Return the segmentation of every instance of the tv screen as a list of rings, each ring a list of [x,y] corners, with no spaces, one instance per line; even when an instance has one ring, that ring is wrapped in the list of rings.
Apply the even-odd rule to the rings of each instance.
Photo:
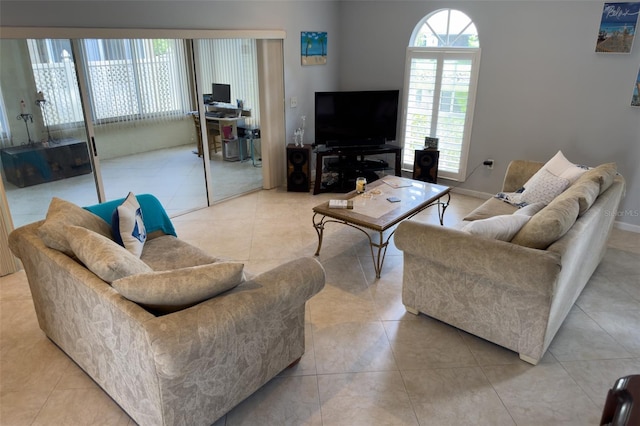
[[[399,90],[387,90],[383,91],[355,91],[315,92],[315,143],[334,147],[339,146],[379,145],[396,140],[399,94]]]
[[[212,98],[213,102],[230,103],[231,101],[231,88],[229,84],[225,84],[213,83],[212,86]]]

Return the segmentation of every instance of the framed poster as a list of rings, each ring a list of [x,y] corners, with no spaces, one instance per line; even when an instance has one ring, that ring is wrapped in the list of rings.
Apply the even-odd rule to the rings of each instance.
[[[638,107],[640,107],[640,66],[638,72],[638,73],[634,87],[632,97],[631,106]]]
[[[640,9],[640,2],[629,2],[625,3],[605,3],[603,9],[601,21],[595,51],[603,53],[630,53],[633,45],[638,19],[638,13]]]
[[[327,32],[301,32],[301,65],[324,65],[327,61]]]

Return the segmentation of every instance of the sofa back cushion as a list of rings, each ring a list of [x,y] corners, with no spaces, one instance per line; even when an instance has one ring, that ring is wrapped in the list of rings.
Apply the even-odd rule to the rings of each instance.
[[[72,203],[53,196],[49,206],[44,223],[39,227],[38,232],[39,236],[47,247],[60,251],[69,256],[73,256],[73,251],[69,245],[65,231],[65,226],[69,225],[74,226],[78,226],[92,231],[107,238],[111,238],[111,228],[108,223],[96,215]]]
[[[110,239],[97,233],[82,227],[66,225],[64,229],[70,247],[75,255],[86,267],[103,280],[110,283],[116,280],[130,275],[151,272],[153,270],[141,260],[121,246]]]
[[[243,281],[243,264],[235,262],[221,262],[212,264],[196,266],[172,270],[146,273],[129,276],[115,281],[111,284],[122,296],[145,307],[156,314],[166,314],[186,308],[216,296],[221,293],[235,287]]]
[[[599,194],[601,194],[609,188],[612,184],[617,174],[617,167],[616,163],[606,163],[598,166],[589,170],[583,175],[581,176],[580,181],[585,181],[587,180],[595,182],[599,185]]]
[[[574,224],[579,212],[579,204],[576,197],[558,197],[543,209],[533,216],[520,230],[510,242],[524,246],[539,249],[545,249],[554,242],[563,236]]]

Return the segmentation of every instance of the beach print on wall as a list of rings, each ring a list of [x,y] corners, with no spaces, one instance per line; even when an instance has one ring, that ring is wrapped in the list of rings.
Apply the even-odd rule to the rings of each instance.
[[[626,3],[605,3],[604,6],[596,47],[596,52],[609,53],[630,53],[635,35],[640,7],[640,2],[630,2]]]
[[[640,107],[640,69],[639,69],[636,81],[634,86],[631,104],[631,106],[638,107]]]
[[[327,32],[301,32],[301,61],[302,65],[322,65],[327,63]]]

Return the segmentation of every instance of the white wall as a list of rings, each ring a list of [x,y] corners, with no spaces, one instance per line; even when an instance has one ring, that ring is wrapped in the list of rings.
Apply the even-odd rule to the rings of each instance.
[[[640,39],[630,55],[595,54],[594,49],[603,1],[454,1],[450,2],[406,1],[238,1],[222,2],[214,1],[66,2],[2,1],[0,24],[10,26],[70,26],[138,28],[261,29],[283,29],[288,33],[285,42],[285,81],[287,132],[290,138],[301,114],[313,116],[313,93],[319,90],[401,88],[403,83],[405,52],[411,32],[419,20],[433,10],[450,7],[462,10],[474,20],[479,31],[482,53],[478,92],[470,153],[469,172],[486,157],[496,160],[493,172],[481,167],[461,187],[472,191],[495,193],[499,189],[506,166],[511,159],[522,158],[544,161],[561,149],[571,161],[591,165],[614,160],[629,185],[619,221],[640,231],[640,176],[636,165],[640,159],[640,109],[629,107],[632,87],[640,64]],[[300,31],[328,31],[328,63],[324,66],[304,67],[300,65]],[[291,96],[298,97],[298,108],[288,107]],[[310,134],[314,122],[307,119]]]

